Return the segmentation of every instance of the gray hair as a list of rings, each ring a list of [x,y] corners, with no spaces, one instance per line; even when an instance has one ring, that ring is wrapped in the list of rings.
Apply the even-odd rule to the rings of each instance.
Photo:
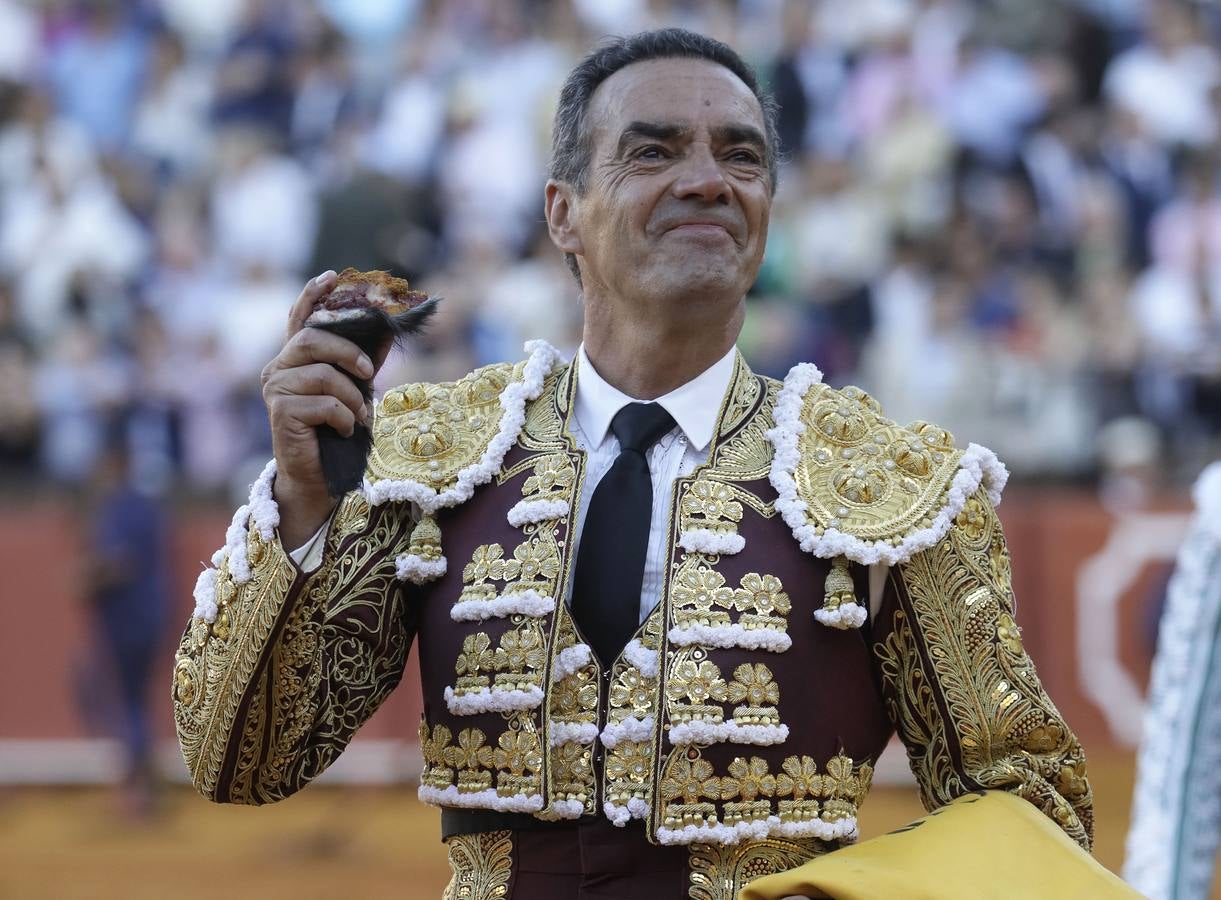
[[[705,60],[721,65],[737,76],[752,92],[760,104],[765,127],[766,157],[773,195],[778,181],[778,159],[777,104],[768,91],[761,87],[753,69],[729,46],[714,39],[676,26],[612,39],[591,52],[572,70],[562,87],[556,113],[553,132],[550,177],[573,186],[579,196],[586,190],[593,144],[587,116],[590,99],[600,84],[616,72],[632,63],[663,58],[687,58]],[[566,253],[566,263],[580,284],[580,276],[575,254]]]

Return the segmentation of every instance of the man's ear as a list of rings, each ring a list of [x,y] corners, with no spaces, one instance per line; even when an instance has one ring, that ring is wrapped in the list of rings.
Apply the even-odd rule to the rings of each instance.
[[[575,206],[573,188],[569,183],[549,179],[545,187],[545,214],[551,239],[556,246],[565,253],[583,255],[583,246],[579,234],[579,217]]]

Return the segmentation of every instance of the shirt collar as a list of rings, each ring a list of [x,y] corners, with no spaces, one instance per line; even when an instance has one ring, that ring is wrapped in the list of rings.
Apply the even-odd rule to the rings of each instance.
[[[711,441],[723,399],[732,377],[737,349],[732,347],[723,357],[695,378],[653,401],[668,411],[695,450],[703,450]],[[628,396],[604,380],[589,360],[583,342],[577,352],[578,377],[574,411],[578,424],[593,448],[599,447],[607,435],[611,421],[621,408],[633,402],[644,402]]]

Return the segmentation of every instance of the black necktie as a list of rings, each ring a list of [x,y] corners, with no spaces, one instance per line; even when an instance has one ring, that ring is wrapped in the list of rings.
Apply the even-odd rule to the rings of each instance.
[[[652,483],[645,452],[676,425],[669,413],[656,403],[633,403],[619,410],[610,426],[620,444],[620,453],[593,492],[580,541],[571,604],[574,619],[604,666],[612,662],[638,627],[642,583],[652,511]]]

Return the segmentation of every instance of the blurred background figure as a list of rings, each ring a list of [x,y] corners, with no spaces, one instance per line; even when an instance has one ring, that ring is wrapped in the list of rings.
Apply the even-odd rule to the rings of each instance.
[[[1153,670],[1124,868],[1124,879],[1153,900],[1192,900],[1209,896],[1221,834],[1221,551],[1221,463],[1214,463],[1202,473],[1195,487],[1196,514],[1169,587],[1166,610],[1162,618]]]
[[[89,609],[90,635],[98,642],[99,662],[109,670],[109,680],[101,673],[100,682],[111,681],[116,693],[110,704],[101,698],[96,684],[90,686],[88,701],[99,701],[118,715],[115,721],[103,724],[119,738],[123,751],[122,812],[133,819],[149,818],[154,812],[155,773],[153,756],[155,731],[150,686],[169,611],[167,589],[168,525],[159,502],[133,481],[129,443],[135,418],[112,418],[90,479],[88,492],[89,532],[83,575],[84,599]]]

